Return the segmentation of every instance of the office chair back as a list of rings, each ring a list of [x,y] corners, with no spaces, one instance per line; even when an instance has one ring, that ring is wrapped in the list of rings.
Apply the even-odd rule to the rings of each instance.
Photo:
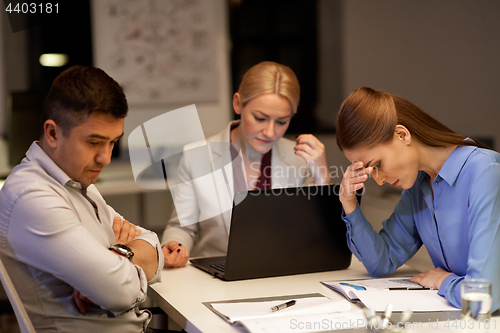
[[[0,260],[0,279],[7,295],[14,311],[20,328],[21,333],[36,333],[36,332],[26,311],[15,288],[1,259]]]

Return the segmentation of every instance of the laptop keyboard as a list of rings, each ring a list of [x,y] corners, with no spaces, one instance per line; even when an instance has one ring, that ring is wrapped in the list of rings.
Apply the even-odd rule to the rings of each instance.
[[[225,270],[225,263],[220,263],[218,264],[211,264],[210,267],[213,268],[214,268],[220,271],[224,272]]]

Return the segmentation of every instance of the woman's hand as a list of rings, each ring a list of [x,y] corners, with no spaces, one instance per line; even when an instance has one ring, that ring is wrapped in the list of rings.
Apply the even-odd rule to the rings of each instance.
[[[364,186],[364,182],[368,179],[368,175],[372,173],[373,167],[365,168],[363,162],[355,162],[346,169],[340,187],[339,198],[343,206],[345,214],[348,215],[353,212],[356,208],[358,202],[356,196],[356,191]]]
[[[316,185],[330,184],[330,176],[326,156],[324,144],[321,142],[314,136],[310,134],[301,134],[296,139],[295,154],[304,158],[311,173],[315,180]]]
[[[162,249],[164,254],[164,267],[184,267],[187,262],[189,258],[189,250],[176,241],[171,241],[164,245]]]
[[[436,268],[428,271],[414,275],[410,280],[411,281],[419,284],[425,287],[432,288],[438,291],[444,279],[448,276],[452,274],[440,267]]]

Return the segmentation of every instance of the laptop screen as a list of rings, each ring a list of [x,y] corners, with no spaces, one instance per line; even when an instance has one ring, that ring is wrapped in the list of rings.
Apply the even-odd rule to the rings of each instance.
[[[345,224],[341,218],[342,207],[338,197],[339,185],[324,185],[249,191],[244,200],[233,208],[226,266],[225,280],[234,280],[336,270],[348,268],[351,260],[351,253],[347,246]]]

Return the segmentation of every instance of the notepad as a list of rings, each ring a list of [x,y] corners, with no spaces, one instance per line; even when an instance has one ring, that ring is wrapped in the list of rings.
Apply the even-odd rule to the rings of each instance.
[[[404,278],[382,278],[359,280],[335,281],[320,282],[325,286],[335,291],[340,293],[350,301],[358,301],[359,299],[357,292],[366,290],[371,291],[409,290],[424,290],[428,289],[416,283],[409,281],[409,276]]]
[[[291,316],[310,315],[346,311],[351,311],[351,304],[346,300],[341,300],[333,301],[326,297],[320,294],[314,294],[309,297],[296,297],[292,296],[286,299],[280,298],[276,300],[266,300],[262,301],[259,299],[246,300],[240,301],[234,300],[226,302],[210,302],[206,305],[217,314],[229,323],[232,324],[246,320],[264,318],[273,318]],[[295,305],[275,312],[269,312],[272,307],[285,303],[291,300],[296,300]]]

